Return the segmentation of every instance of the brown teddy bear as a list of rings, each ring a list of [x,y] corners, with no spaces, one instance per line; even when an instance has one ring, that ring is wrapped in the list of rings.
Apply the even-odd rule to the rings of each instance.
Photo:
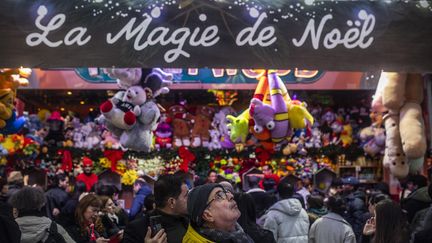
[[[421,103],[423,100],[423,77],[419,74],[406,74],[402,73],[382,72],[372,106],[373,111],[383,111],[388,113],[384,117],[384,122],[387,136],[385,154],[383,162],[385,166],[389,167],[392,174],[398,178],[403,178],[407,176],[409,172],[409,161],[414,160],[418,160],[424,156],[427,148],[424,121],[422,116]]]
[[[190,134],[191,124],[193,121],[190,114],[186,111],[185,107],[181,105],[174,105],[169,108],[168,112],[168,116],[171,121],[172,121],[173,133],[174,147],[189,146],[190,146]]]
[[[208,147],[209,142],[210,138],[210,134],[209,130],[210,130],[213,117],[214,113],[214,109],[210,107],[206,106],[199,106],[196,111],[196,114],[194,118],[194,128],[193,126],[191,137],[192,135],[192,147],[196,147],[201,146]]]

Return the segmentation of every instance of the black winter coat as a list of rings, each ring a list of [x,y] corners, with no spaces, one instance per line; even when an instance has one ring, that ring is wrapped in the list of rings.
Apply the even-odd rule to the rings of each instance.
[[[347,209],[347,213],[344,218],[350,223],[354,232],[356,236],[357,241],[360,242],[360,238],[362,234],[363,228],[364,225],[366,221],[364,217],[364,215],[367,211],[367,209],[365,203],[365,194],[360,191],[356,191],[351,193],[347,196],[345,198]]]
[[[184,236],[187,230],[188,226],[188,219],[184,217],[180,216],[175,216],[166,214],[161,211],[156,209],[144,217],[141,217],[129,223],[126,227],[124,234],[123,243],[143,243],[145,236],[147,232],[147,228],[149,225],[149,217],[158,215],[162,216],[161,221],[162,226],[166,233],[167,237],[169,243],[181,243]]]

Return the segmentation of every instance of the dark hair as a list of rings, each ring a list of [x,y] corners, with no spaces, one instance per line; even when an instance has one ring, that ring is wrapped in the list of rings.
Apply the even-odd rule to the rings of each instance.
[[[86,184],[82,181],[76,181],[74,186],[72,198],[77,199],[78,199],[81,194],[85,192],[86,192]]]
[[[324,198],[322,196],[318,195],[309,195],[307,199],[307,202],[308,208],[320,209],[323,208],[324,204]]]
[[[53,177],[52,184],[54,186],[59,186],[60,182],[65,181],[68,176],[66,174],[62,173],[58,174],[57,174]]]
[[[287,183],[281,182],[283,183],[279,183],[278,187],[277,185],[277,190],[281,199],[287,199],[292,197],[294,193],[294,186],[288,183]]]
[[[106,205],[109,200],[112,200],[111,197],[107,196],[99,196],[99,198],[101,202],[101,211],[105,212],[106,211],[105,209]]]
[[[100,209],[102,206],[102,202],[97,195],[93,194],[89,194],[85,196],[79,201],[79,202],[75,211],[75,218],[76,222],[79,226],[82,233],[86,232],[87,228],[87,223],[89,223],[85,221],[84,214],[86,211],[88,207],[95,207]]]
[[[18,210],[20,215],[25,214],[36,212],[40,212],[46,202],[45,196],[43,190],[39,188],[33,187],[24,187],[14,194],[13,194],[9,200],[9,202],[12,206]]]
[[[180,177],[172,175],[164,175],[159,177],[154,186],[154,191],[155,203],[157,208],[161,208],[165,207],[169,198],[178,198],[178,197],[181,193],[181,187],[184,183],[182,179]]]
[[[419,188],[426,187],[427,185],[427,178],[421,175],[412,175],[408,178],[407,183],[411,182]]]
[[[101,185],[97,191],[97,194],[101,196],[107,196],[111,198],[112,198],[117,191],[115,187],[116,186],[110,185]]]
[[[376,230],[375,232],[374,243],[385,243],[390,242],[399,243],[408,242],[407,227],[407,223],[406,218],[399,204],[391,200],[384,200],[376,204],[375,210],[376,214],[375,219]]]
[[[372,194],[369,200],[369,203],[373,205],[375,205],[381,201],[388,199],[390,199],[388,195],[380,193],[375,193],[377,194]]]
[[[325,203],[328,209],[332,212],[337,214],[342,215],[345,213],[346,209],[346,205],[344,200],[339,196],[329,196]]]
[[[148,212],[154,210],[154,205],[153,205],[155,202],[155,198],[153,194],[149,194],[151,195],[146,196],[144,200],[144,206],[146,210],[146,212]]]
[[[256,223],[256,207],[253,199],[251,195],[246,193],[240,192],[242,193],[235,193],[234,198],[241,213],[241,215],[237,222],[240,224],[243,229],[249,228],[246,226],[255,225]]]
[[[254,188],[258,187],[260,179],[259,177],[255,176],[249,176],[248,174],[247,178],[248,182],[250,188]]]
[[[207,174],[207,177],[210,176],[211,173],[216,173],[216,174],[218,173],[214,170],[209,170]]]

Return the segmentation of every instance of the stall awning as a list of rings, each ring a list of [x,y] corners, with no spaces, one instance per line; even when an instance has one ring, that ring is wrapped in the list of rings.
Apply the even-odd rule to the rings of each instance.
[[[319,1],[246,0],[226,1],[202,0],[165,0],[153,1],[131,0],[1,0],[0,5],[0,29],[2,33],[0,40],[0,67],[13,67],[22,66],[47,68],[66,67],[162,67],[185,68],[191,67],[240,68],[274,68],[281,69],[294,68],[314,70],[350,71],[390,70],[427,72],[432,70],[432,8],[430,1]]]

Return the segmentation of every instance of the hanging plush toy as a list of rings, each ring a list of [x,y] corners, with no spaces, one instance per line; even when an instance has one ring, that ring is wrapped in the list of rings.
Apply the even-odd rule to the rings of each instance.
[[[419,74],[410,74],[383,72],[380,78],[377,91],[372,104],[373,111],[388,111],[388,114],[384,116],[384,122],[386,130],[386,147],[384,161],[384,166],[389,166],[392,174],[399,178],[407,177],[409,169],[408,161],[417,160],[421,161],[426,151],[426,140],[424,122],[420,105],[423,100],[423,77]]]
[[[21,86],[28,86],[30,82],[26,79],[29,78],[31,74],[31,69],[27,68],[18,68],[14,69],[8,68],[3,68],[5,69],[0,69],[0,89],[11,89],[15,92],[17,88]]]
[[[113,78],[118,78],[120,87],[127,88],[127,90],[118,92],[112,99],[103,103],[100,108],[103,115],[103,120],[108,128],[119,140],[123,147],[138,151],[150,151],[153,139],[153,131],[156,129],[158,120],[160,116],[160,111],[158,106],[154,100],[158,95],[169,92],[167,85],[172,83],[166,80],[172,79],[172,75],[166,73],[159,69],[144,69],[140,70],[134,69],[109,69],[105,71]]]
[[[230,139],[235,143],[246,143],[247,136],[249,132],[249,109],[247,109],[239,115],[240,116],[235,117],[231,115],[227,115],[226,117],[229,122],[227,126],[230,132]]]

